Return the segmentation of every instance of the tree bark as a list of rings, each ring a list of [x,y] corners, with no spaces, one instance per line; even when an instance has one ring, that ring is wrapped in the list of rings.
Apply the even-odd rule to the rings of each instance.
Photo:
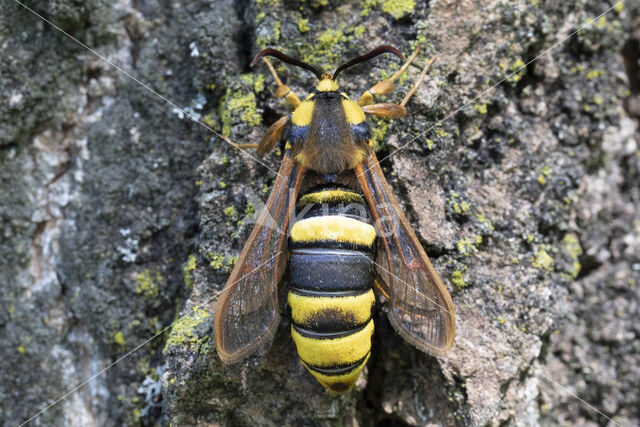
[[[0,7],[0,87],[5,99],[0,105],[0,407],[4,425],[17,425],[36,415],[40,425],[239,425],[366,425],[609,424],[608,417],[623,425],[640,424],[640,358],[637,317],[640,294],[640,137],[636,134],[640,85],[640,5],[626,1],[603,15],[616,2],[582,1],[367,0],[145,1],[60,0],[42,3],[6,1]],[[253,54],[271,46],[331,73],[339,64],[382,44],[394,45],[408,57],[418,43],[423,45],[418,61],[382,102],[400,102],[430,57],[438,57],[427,78],[407,106],[406,119],[369,121],[382,167],[417,234],[452,295],[458,320],[455,346],[445,357],[435,359],[406,344],[387,322],[384,305],[379,305],[371,359],[353,391],[340,397],[328,394],[298,362],[284,307],[274,343],[241,363],[224,366],[217,357],[213,336],[212,308],[269,192],[279,165],[279,150],[256,161],[220,139],[219,132],[239,143],[257,143],[270,124],[289,111],[274,95],[275,83],[264,64],[249,68]],[[399,68],[399,60],[389,55],[347,70],[338,79],[352,99]],[[281,78],[302,98],[316,85],[311,73],[272,60]]]

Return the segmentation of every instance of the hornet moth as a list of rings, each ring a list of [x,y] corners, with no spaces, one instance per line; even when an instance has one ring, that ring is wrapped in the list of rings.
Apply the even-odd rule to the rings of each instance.
[[[453,344],[455,333],[455,316],[452,300],[394,197],[380,167],[372,146],[366,115],[399,119],[407,114],[405,106],[422,81],[432,61],[425,66],[417,82],[401,103],[375,103],[374,97],[394,91],[393,80],[403,73],[418,54],[418,48],[395,75],[371,87],[355,102],[340,88],[336,80],[341,71],[384,53],[390,53],[404,60],[403,54],[391,46],[381,46],[338,67],[333,75],[323,74],[312,66],[273,49],[264,49],[255,58],[252,67],[263,58],[278,84],[276,95],[293,107],[293,112],[279,119],[269,128],[259,144],[236,144],[223,137],[234,146],[256,148],[259,154],[265,154],[278,143],[284,143],[284,154],[279,173],[265,207],[244,247],[215,307],[214,330],[217,352],[224,363],[236,362],[271,342],[279,323],[278,286],[288,266],[291,281],[287,299],[291,315],[291,334],[302,363],[323,386],[333,393],[344,393],[352,388],[370,356],[373,331],[374,289],[387,300],[389,322],[406,341],[420,350],[435,356],[444,354]],[[267,55],[313,72],[319,81],[302,102],[279,78]]]

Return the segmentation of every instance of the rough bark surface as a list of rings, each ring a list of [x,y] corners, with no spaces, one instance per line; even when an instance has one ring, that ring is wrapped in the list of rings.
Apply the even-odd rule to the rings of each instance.
[[[152,0],[25,1],[25,5],[104,57],[100,58],[12,0],[0,4],[0,89],[4,96],[0,108],[0,406],[2,425],[19,425],[94,375],[92,380],[38,416],[33,425],[221,425],[513,425],[556,424],[609,425],[608,417],[623,425],[640,425],[640,328],[637,321],[640,292],[640,153],[636,119],[640,116],[640,4],[628,0],[574,35],[570,34],[615,4],[596,0],[564,1],[376,0],[341,2],[329,0],[158,1]],[[284,311],[274,343],[242,363],[226,366],[218,359],[213,341],[212,308],[267,196],[276,174],[222,141],[211,128],[239,142],[257,142],[268,126],[288,110],[273,94],[274,82],[263,65],[248,68],[254,52],[271,45],[331,72],[336,64],[383,43],[395,45],[407,56],[419,42],[424,44],[418,66],[435,54],[439,60],[408,106],[409,117],[397,121],[372,120],[380,159],[402,148],[382,165],[411,223],[453,296],[458,318],[456,345],[446,357],[435,359],[415,350],[394,333],[381,306],[377,314],[373,356],[353,392],[331,396],[299,364]],[[400,66],[393,57],[382,57],[342,73],[339,83],[353,98]],[[302,97],[315,81],[309,73],[274,62],[283,79]],[[413,66],[387,100],[400,100],[420,72]],[[278,151],[260,159],[270,168],[278,170]],[[599,414],[575,398],[575,394],[603,413]]]

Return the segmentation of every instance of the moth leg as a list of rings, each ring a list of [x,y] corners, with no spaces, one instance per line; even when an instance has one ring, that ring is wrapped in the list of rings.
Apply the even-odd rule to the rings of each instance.
[[[378,117],[394,119],[406,116],[407,112],[405,107],[407,103],[417,90],[423,81],[428,71],[436,59],[434,56],[426,65],[423,69],[419,77],[414,85],[399,104],[391,103],[381,103],[364,105],[362,109],[365,113],[374,115]]]
[[[263,155],[272,150],[275,145],[281,138],[287,122],[287,116],[283,116],[269,127],[258,144],[239,144],[232,141],[225,135],[221,135],[222,138],[231,145],[240,149],[257,149],[257,154]]]
[[[266,63],[278,86],[275,93],[278,98],[283,98],[287,104],[293,108],[296,108],[301,102],[297,95],[286,85],[281,81],[275,69],[267,57],[261,59]]]
[[[391,77],[376,84],[362,94],[358,102],[358,105],[363,106],[373,104],[375,95],[385,95],[391,93],[395,88],[393,81],[403,74],[410,64],[414,61],[423,45],[419,44],[418,45],[412,54],[399,70]]]
[[[392,103],[377,103],[379,104],[374,104],[363,106],[362,109],[366,114],[370,114],[382,118],[388,118],[393,119],[400,118],[406,116],[407,111],[404,105]]]
[[[240,143],[236,143],[231,140],[231,139],[224,135],[219,136],[232,146],[239,149],[254,149],[258,148],[259,144]]]
[[[436,59],[436,57],[432,57],[427,63],[423,69],[419,77],[416,82],[412,88],[405,96],[401,102],[400,105],[404,107],[412,96],[414,95],[418,88],[422,83],[427,73]]]

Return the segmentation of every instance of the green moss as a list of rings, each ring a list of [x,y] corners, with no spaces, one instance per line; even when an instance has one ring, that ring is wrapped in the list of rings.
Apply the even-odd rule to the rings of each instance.
[[[310,28],[308,24],[309,20],[307,19],[300,18],[297,22],[298,29],[300,32],[301,33],[305,33],[309,31],[311,29]]]
[[[183,316],[172,325],[172,328],[164,348],[163,353],[167,351],[171,346],[200,347],[209,338],[205,336],[201,338],[195,334],[194,329],[207,318],[210,317],[210,313],[206,309],[202,309],[195,306],[193,308],[193,313]]]
[[[461,289],[466,287],[469,285],[465,282],[462,271],[457,270],[455,271],[454,271],[451,277],[451,282],[459,289]]]
[[[125,341],[125,340],[123,332],[119,331],[115,333],[114,332],[113,338],[114,342],[119,345],[124,346],[126,342]]]
[[[183,280],[187,289],[192,290],[194,283],[193,273],[196,268],[196,261],[197,259],[195,254],[190,254],[186,262],[183,266],[182,270]]]
[[[159,295],[159,289],[158,284],[162,281],[162,277],[159,272],[152,272],[146,268],[145,270],[137,275],[136,280],[137,284],[136,289],[136,294],[141,294],[147,299],[156,299]]]
[[[394,19],[399,19],[411,13],[415,8],[415,0],[383,0],[382,3],[382,11],[391,15]]]
[[[539,248],[536,252],[535,256],[531,261],[532,266],[536,268],[541,269],[548,271],[552,271],[554,267],[554,261],[553,259],[544,248]]]

